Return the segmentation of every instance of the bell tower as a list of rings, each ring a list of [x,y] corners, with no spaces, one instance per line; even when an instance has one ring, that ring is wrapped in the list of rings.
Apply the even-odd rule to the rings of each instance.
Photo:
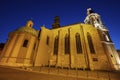
[[[52,29],[59,28],[60,28],[60,20],[59,16],[55,16],[54,21],[52,25]]]
[[[109,63],[111,66],[112,70],[118,70],[119,69],[120,61],[118,54],[114,46],[114,44],[111,39],[107,28],[103,25],[103,23],[99,14],[95,13],[94,12],[91,8],[88,8],[87,11],[87,16],[84,21],[85,24],[89,24],[93,25],[93,27],[97,28],[101,42],[103,46],[105,52],[107,56]]]
[[[84,23],[88,24],[92,24],[94,27],[99,29],[105,31],[107,30],[105,26],[104,26],[100,16],[99,14],[95,13],[94,12],[91,8],[88,8],[87,11],[87,16],[84,21]]]

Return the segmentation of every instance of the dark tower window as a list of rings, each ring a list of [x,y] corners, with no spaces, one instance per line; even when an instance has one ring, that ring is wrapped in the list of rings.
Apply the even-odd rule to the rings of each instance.
[[[76,41],[76,45],[77,53],[82,53],[82,48],[81,43],[80,34],[78,33],[76,33],[75,37]]]
[[[58,43],[59,45],[59,40],[58,36],[55,37],[54,46],[54,54],[57,55],[58,53],[58,45],[59,47]]]
[[[27,47],[28,44],[28,40],[24,40],[23,47]]]
[[[99,19],[97,19],[97,22],[100,23]]]
[[[67,34],[66,33],[65,40],[65,54],[69,54],[70,52],[70,36]]]
[[[92,40],[91,36],[88,32],[87,35],[87,36],[89,47],[91,53],[94,54],[95,52]]]
[[[47,36],[46,44],[49,45],[49,37]]]

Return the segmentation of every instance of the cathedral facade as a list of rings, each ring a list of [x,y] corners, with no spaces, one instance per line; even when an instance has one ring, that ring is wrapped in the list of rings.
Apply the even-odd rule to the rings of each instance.
[[[110,37],[108,30],[104,25],[102,21],[100,16],[96,13],[94,13],[91,8],[87,9],[87,17],[85,18],[84,23],[78,23],[65,26],[60,26],[60,22],[58,16],[55,17],[52,27],[52,29],[48,29],[44,26],[41,27],[41,30],[36,30],[33,28],[33,23],[30,19],[26,24],[26,25],[14,31],[9,34],[9,37],[0,56],[0,65],[11,66],[17,66],[15,67],[24,66],[28,67],[33,66],[33,67],[42,66],[52,66],[56,67],[75,68],[83,69],[98,70],[117,70],[119,69],[120,61],[118,54]]]

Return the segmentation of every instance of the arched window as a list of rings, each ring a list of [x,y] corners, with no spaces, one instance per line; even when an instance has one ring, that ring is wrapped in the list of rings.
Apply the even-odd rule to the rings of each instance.
[[[94,54],[95,52],[92,40],[91,36],[88,32],[87,35],[87,37],[89,46],[90,52]]]
[[[65,54],[70,54],[70,36],[67,34],[66,33],[65,40]]]
[[[28,43],[28,41],[29,40],[25,39],[23,45],[23,47],[27,47]]]
[[[58,36],[56,36],[54,42],[54,54],[57,55],[58,53],[58,45],[59,47],[58,43],[59,45],[59,40]]]
[[[81,43],[80,34],[78,33],[76,33],[75,37],[76,41],[76,45],[77,53],[82,53],[82,47]]]
[[[49,36],[47,36],[46,43],[48,46],[49,44]]]

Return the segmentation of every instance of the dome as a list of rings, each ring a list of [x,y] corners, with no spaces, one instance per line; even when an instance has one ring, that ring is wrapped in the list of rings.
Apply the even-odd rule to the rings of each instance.
[[[20,28],[15,31],[24,32],[26,32],[31,34],[35,36],[37,36],[37,34],[36,30],[31,27],[28,27],[24,26]]]
[[[29,21],[27,21],[26,25],[16,30],[16,31],[21,32],[26,32],[31,34],[35,36],[37,36],[38,35],[36,30],[33,28],[32,29],[33,23],[30,19]]]

